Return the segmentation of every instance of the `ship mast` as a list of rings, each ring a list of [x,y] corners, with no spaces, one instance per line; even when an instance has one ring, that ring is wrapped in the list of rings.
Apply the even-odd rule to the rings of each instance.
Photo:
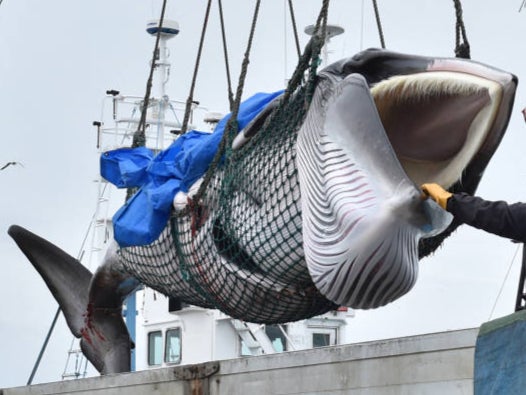
[[[159,120],[156,124],[156,135],[154,147],[147,147],[158,150],[165,148],[165,112],[169,109],[170,101],[166,91],[166,86],[169,80],[171,63],[169,61],[169,50],[167,46],[167,41],[179,34],[179,26],[177,21],[164,19],[163,26],[159,27],[160,21],[157,19],[148,21],[146,30],[151,36],[156,37],[160,32],[160,37],[158,50],[153,61],[155,72],[154,78],[155,84],[155,90],[157,98],[153,100],[153,106],[151,109],[151,114],[153,118]]]

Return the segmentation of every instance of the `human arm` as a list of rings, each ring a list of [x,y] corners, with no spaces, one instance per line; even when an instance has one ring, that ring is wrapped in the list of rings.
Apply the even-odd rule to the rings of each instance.
[[[445,190],[437,184],[425,184],[421,186],[424,194],[432,198],[443,208],[450,212],[458,221],[500,236],[521,241],[526,241],[526,204],[522,203],[508,204],[503,201],[489,201],[463,193],[453,194]]]
[[[446,208],[454,217],[460,221],[476,228],[481,229],[493,234],[520,241],[526,241],[526,203],[520,203],[508,204],[503,201],[489,201],[463,193],[454,194],[448,199]]]

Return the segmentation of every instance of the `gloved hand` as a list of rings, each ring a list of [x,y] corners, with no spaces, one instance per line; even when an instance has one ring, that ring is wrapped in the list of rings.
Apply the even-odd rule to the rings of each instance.
[[[453,195],[444,189],[439,185],[435,183],[427,183],[420,186],[425,195],[431,198],[437,202],[443,209],[446,209],[448,199]]]

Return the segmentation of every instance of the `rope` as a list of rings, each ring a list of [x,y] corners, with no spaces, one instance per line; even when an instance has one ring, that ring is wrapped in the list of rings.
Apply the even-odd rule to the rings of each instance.
[[[228,137],[229,142],[231,143],[237,132],[237,117],[240,105],[249,62],[249,57],[252,45],[256,24],[258,17],[261,0],[257,0],[256,2],[249,38],[245,52],[243,60],[237,89],[236,93],[236,97],[232,114],[227,124],[225,131],[229,136]]]
[[[232,111],[234,104],[234,99],[232,90],[231,77],[230,72],[228,55],[225,28],[223,13],[222,4],[222,0],[218,0],[218,4],[220,20],[221,29],[224,55],[225,59],[225,65],[227,77],[228,89],[228,93],[229,107]]]
[[[377,24],[380,41],[382,49],[386,49],[385,43],[382,25],[381,21],[378,7],[377,2],[377,0],[372,0]]]
[[[282,103],[286,103],[299,85],[303,81],[304,77],[304,71],[308,68],[310,60],[317,56],[320,52],[323,45],[323,41],[319,35],[313,35],[306,47],[304,53],[300,58],[297,66],[295,71],[290,79],[286,90],[284,96]],[[318,65],[320,60],[314,61],[313,59],[312,63]]]
[[[321,33],[321,38],[322,36],[324,40],[326,36],[326,28],[328,16],[328,10],[329,0],[323,0],[322,7],[318,16],[316,23],[316,29],[315,34]],[[321,24],[321,28],[322,26],[321,32],[318,31]]]
[[[465,27],[463,19],[463,14],[462,9],[461,0],[453,0],[455,8],[456,14],[456,25],[455,29],[456,33],[456,40],[455,53],[456,57],[467,59],[470,59],[470,45],[467,38]],[[462,42],[460,41],[462,37]]]
[[[184,117],[181,129],[181,133],[185,133],[187,130],[191,109],[193,102],[193,95],[195,87],[201,56],[204,40],[206,33],[211,5],[212,0],[208,0],[207,6],[200,39],[200,42],[196,59],[192,81],[188,99],[187,99]]]
[[[301,51],[299,42],[299,38],[297,29],[297,25],[296,23],[294,10],[292,0],[288,0],[289,8],[294,35],[296,48],[298,57],[298,59],[301,55]]]
[[[319,59],[319,54],[325,42],[327,35],[328,11],[329,4],[329,0],[324,0],[316,23],[316,34],[319,34],[318,39],[312,40],[313,45],[311,49],[312,53],[311,55],[312,61],[310,65],[309,76],[309,81],[314,81],[316,76],[316,72],[317,68],[321,62],[321,59]],[[306,97],[309,104],[315,89],[315,84],[311,83],[307,87]]]
[[[226,156],[229,157],[231,150],[231,143],[237,132],[237,117],[249,61],[249,56],[251,48],[261,1],[257,0],[255,8],[248,42],[243,61],[236,93],[236,99],[232,110],[232,114],[225,128],[224,134],[221,140],[217,151],[205,175],[197,193],[193,198],[193,202],[198,202],[202,199],[213,176],[225,152],[228,151]],[[320,62],[319,57],[324,40],[323,39],[326,28],[329,0],[324,0],[321,10],[316,23],[316,33],[321,29],[322,34],[315,33],[309,42],[303,55],[301,56],[295,71],[288,84],[282,103],[286,103],[292,94],[303,79],[304,73],[309,66],[309,62],[312,58],[310,74],[310,81],[314,80],[315,71]],[[184,209],[174,215],[177,217],[183,217],[189,214],[191,204]]]
[[[194,197],[194,201],[197,202],[201,199],[205,192],[217,167],[223,156],[223,154],[227,149],[227,143],[231,143],[238,129],[237,122],[237,117],[238,113],[249,61],[249,57],[257,20],[260,6],[261,0],[257,0],[254,12],[249,38],[243,60],[237,89],[236,92],[236,96],[229,121],[228,121],[217,151],[205,175],[198,191]],[[183,210],[180,214],[182,216],[187,214],[187,210]]]
[[[144,146],[146,141],[145,133],[146,117],[151,92],[154,69],[156,68],[155,61],[157,57],[159,49],[159,45],[161,33],[161,29],[163,25],[164,18],[166,5],[167,0],[163,0],[163,4],[157,33],[156,38],[150,70],[149,78],[148,78],[141,116],[137,131],[134,134],[132,144],[133,148],[140,146]]]
[[[265,120],[260,130],[239,150],[230,149],[231,131],[239,127],[234,105],[230,123],[221,141],[223,145],[205,174],[204,186],[186,205],[185,213],[173,210],[169,226],[155,242],[138,250],[122,249],[124,270],[137,270],[141,282],[153,284],[155,289],[166,294],[176,294],[186,301],[198,306],[219,308],[234,318],[241,318],[258,323],[282,323],[316,315],[335,307],[317,292],[302,264],[304,256],[297,252],[301,247],[301,204],[295,199],[280,202],[283,196],[295,195],[299,188],[297,170],[295,165],[297,133],[308,111],[309,101],[307,94],[316,84],[318,77],[314,72],[319,64],[320,51],[324,41],[320,31],[327,30],[323,26],[327,18],[319,18],[318,31],[308,45],[310,61],[297,68],[294,74],[304,76],[304,81],[297,77],[298,87],[289,84],[290,99],[285,104],[283,99]],[[254,11],[253,24],[245,56],[237,90],[236,102],[240,102],[254,30],[258,17],[259,2]],[[153,260],[158,263],[154,267],[147,264]],[[269,221],[268,209],[273,211]]]

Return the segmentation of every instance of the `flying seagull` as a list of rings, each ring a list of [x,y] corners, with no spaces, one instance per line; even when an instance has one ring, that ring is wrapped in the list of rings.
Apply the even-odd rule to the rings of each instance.
[[[4,166],[0,168],[0,170],[4,170],[5,169],[11,165],[22,165],[20,166],[24,167],[22,163],[18,162],[7,162]]]

